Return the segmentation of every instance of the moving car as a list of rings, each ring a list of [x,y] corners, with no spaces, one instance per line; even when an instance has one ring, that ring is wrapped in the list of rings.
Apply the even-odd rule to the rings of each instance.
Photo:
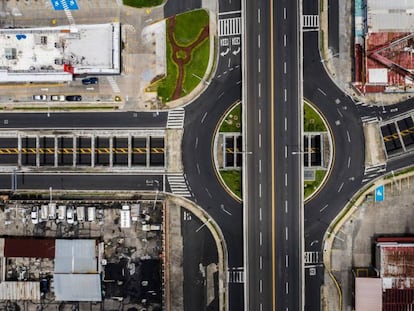
[[[66,100],[69,101],[81,101],[82,99],[81,95],[68,95],[67,97],[66,95]]]
[[[88,78],[82,79],[82,84],[87,85],[94,84],[98,84],[99,80],[97,77],[92,77]]]
[[[53,101],[65,101],[65,96],[63,95],[51,95],[50,100]]]
[[[47,95],[33,95],[32,99],[35,101],[46,101],[47,99]]]

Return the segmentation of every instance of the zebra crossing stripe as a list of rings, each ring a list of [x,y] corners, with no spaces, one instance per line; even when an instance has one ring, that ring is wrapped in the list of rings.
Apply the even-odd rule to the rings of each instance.
[[[168,112],[167,123],[166,127],[169,128],[183,128],[184,125],[185,111],[183,108],[179,108],[177,109],[171,110]]]
[[[233,17],[235,18],[231,18],[219,19],[219,28],[218,30],[219,36],[241,35],[241,27],[240,29],[241,21],[241,17]]]
[[[302,22],[303,20],[303,27],[306,28],[318,28],[319,26],[319,16],[317,15],[303,15]]]
[[[178,195],[185,197],[190,197],[192,196],[188,188],[188,186],[184,176],[181,174],[176,174],[172,175],[167,175],[167,179],[172,193]]]
[[[304,257],[304,263],[307,264],[315,264],[320,263],[320,252],[305,252]]]
[[[107,76],[107,79],[114,93],[120,93],[120,89],[118,85],[112,76]]]

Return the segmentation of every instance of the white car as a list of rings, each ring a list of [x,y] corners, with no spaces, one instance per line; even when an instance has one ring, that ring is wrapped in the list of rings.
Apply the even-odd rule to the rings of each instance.
[[[65,101],[65,96],[63,95],[51,95],[50,100],[53,101]]]
[[[47,95],[33,95],[33,97],[32,97],[34,101],[46,101],[47,99]]]
[[[33,207],[31,213],[31,222],[34,224],[38,224],[39,222],[39,209],[36,205],[36,207]]]
[[[74,211],[73,207],[68,207],[67,209],[66,220],[67,218],[67,223],[69,224],[73,224],[74,222]]]

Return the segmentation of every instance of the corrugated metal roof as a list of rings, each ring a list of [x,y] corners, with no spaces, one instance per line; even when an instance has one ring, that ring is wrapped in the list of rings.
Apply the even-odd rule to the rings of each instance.
[[[16,257],[39,258],[48,258],[53,259],[55,255],[55,239],[39,239],[17,238],[5,238],[4,245],[4,257]]]
[[[55,273],[97,273],[97,267],[96,244],[95,240],[56,240],[55,265]]]
[[[407,278],[414,277],[414,246],[411,244],[408,246],[401,244],[397,246],[393,246],[381,245],[381,263],[380,275],[385,278],[392,277],[397,277]]]
[[[27,300],[40,301],[40,282],[15,282],[9,281],[0,283],[0,300]]]
[[[367,0],[368,29],[369,32],[380,32],[384,31],[388,32],[399,31],[413,31],[414,29],[414,8],[412,0],[395,0],[391,1],[387,0]]]
[[[54,281],[55,301],[102,301],[101,288],[101,282],[99,274],[54,274]]]
[[[355,278],[355,311],[375,311],[382,310],[382,282],[380,278]]]

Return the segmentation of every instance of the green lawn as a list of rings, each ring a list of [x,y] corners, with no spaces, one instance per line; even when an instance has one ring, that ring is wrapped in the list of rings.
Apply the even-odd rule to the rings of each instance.
[[[318,187],[322,182],[327,172],[326,170],[316,170],[315,175],[315,180],[313,181],[305,181],[304,184],[304,199],[306,200]]]
[[[220,132],[241,132],[241,104],[239,103],[229,112],[220,127]]]
[[[327,131],[327,129],[322,119],[319,115],[310,105],[305,102],[304,107],[304,131],[307,132],[323,132]]]
[[[138,8],[149,7],[157,6],[161,4],[163,0],[123,0],[123,4],[129,6]]]
[[[205,10],[201,9],[177,15],[176,18],[174,33],[175,39],[178,44],[182,46],[186,46],[196,40],[204,26],[208,25],[209,21],[209,17],[207,12]]]
[[[192,51],[192,56],[191,61],[184,66],[184,74],[183,89],[182,94],[183,96],[189,93],[201,82],[199,78],[202,78],[205,74],[207,67],[209,59],[210,47],[210,40],[208,37],[204,42]]]
[[[225,183],[235,195],[241,199],[241,171],[239,170],[225,170],[221,171],[220,172],[220,173]]]
[[[173,92],[175,88],[178,74],[178,67],[172,59],[172,49],[170,41],[167,39],[166,49],[167,63],[166,61],[167,67],[167,75],[162,79],[154,84],[150,89],[156,89],[159,97],[162,99],[162,102],[168,102],[172,96]],[[167,27],[168,25],[168,19],[167,21]]]

